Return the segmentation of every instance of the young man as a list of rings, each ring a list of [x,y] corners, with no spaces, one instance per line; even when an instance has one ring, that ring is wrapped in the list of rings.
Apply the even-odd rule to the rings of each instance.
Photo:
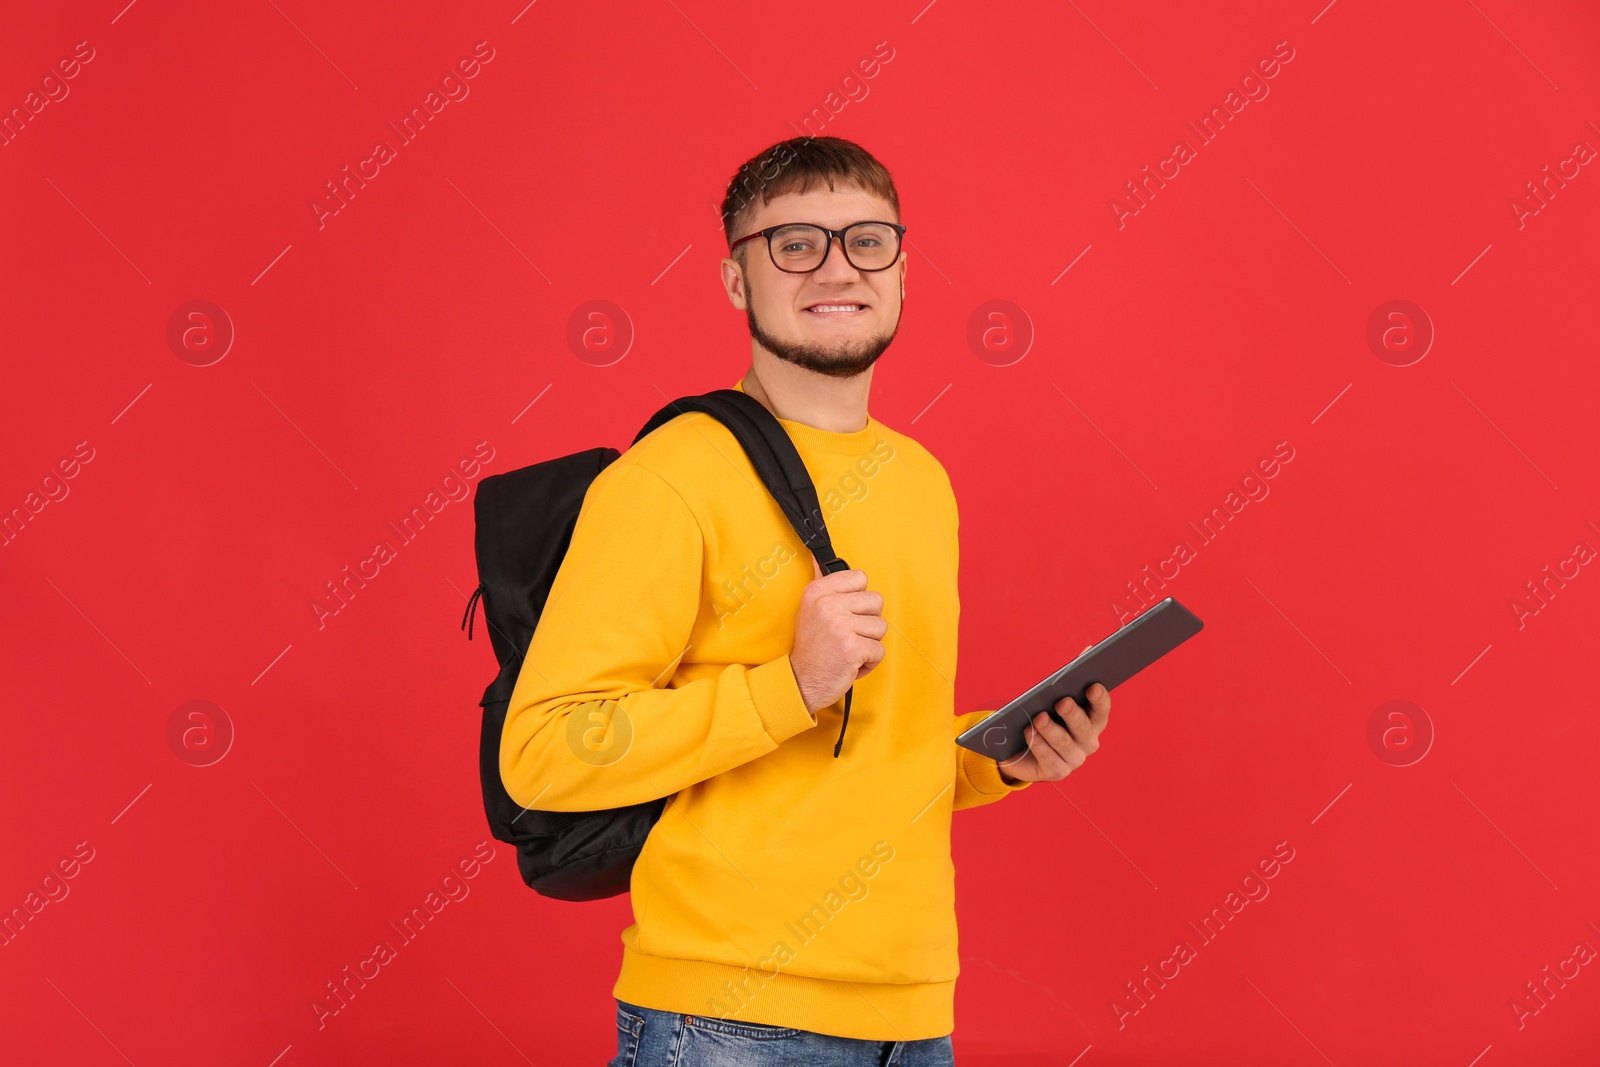
[[[622,932],[617,1065],[790,1064],[949,1065],[958,956],[950,841],[951,813],[999,800],[1037,780],[1059,781],[1097,749],[1111,701],[1101,687],[1091,692],[1092,714],[1068,698],[1057,705],[1065,729],[1042,712],[1029,730],[1030,750],[1003,767],[952,742],[988,710],[954,715],[957,627],[958,510],[945,469],[922,446],[867,414],[872,368],[898,329],[906,276],[897,190],[884,166],[854,143],[824,136],[778,143],[739,168],[723,205],[731,255],[720,264],[725,292],[750,323],[752,365],[734,386],[763,403],[788,431],[815,483],[833,545],[854,569],[823,576],[727,428],[700,412],[679,416],[632,446],[593,481],[510,703],[501,746],[502,779],[517,803],[553,811],[601,809],[672,797],[631,873],[634,924]],[[844,695],[855,686],[845,737]]]

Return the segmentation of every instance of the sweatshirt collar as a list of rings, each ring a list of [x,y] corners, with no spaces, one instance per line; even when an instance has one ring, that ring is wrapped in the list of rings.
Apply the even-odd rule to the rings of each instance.
[[[881,436],[881,426],[869,413],[867,425],[860,430],[851,432],[835,432],[823,430],[800,422],[779,418],[778,420],[799,450],[819,452],[850,456],[863,456],[872,451]],[[731,384],[733,389],[743,392],[742,377]]]

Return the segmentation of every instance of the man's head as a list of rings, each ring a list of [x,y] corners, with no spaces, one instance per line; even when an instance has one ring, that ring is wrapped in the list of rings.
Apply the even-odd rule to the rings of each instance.
[[[866,371],[890,344],[899,326],[907,258],[903,252],[886,270],[858,270],[845,255],[837,238],[831,238],[823,265],[809,273],[789,273],[776,266],[765,238],[758,237],[738,245],[722,263],[723,284],[733,305],[746,311],[753,341],[777,358],[832,377],[849,378]],[[865,148],[835,137],[797,138],[774,145],[741,166],[729,185],[721,210],[728,244],[764,228],[805,222],[838,231],[860,221],[900,222],[898,195],[888,171]],[[853,247],[858,262],[867,258]],[[811,310],[831,307],[855,310]]]

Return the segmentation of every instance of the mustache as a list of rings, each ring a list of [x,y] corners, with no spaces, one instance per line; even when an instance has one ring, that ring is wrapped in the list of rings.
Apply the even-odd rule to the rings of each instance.
[[[898,317],[888,333],[863,340],[857,344],[831,348],[816,344],[786,341],[763,328],[755,314],[752,301],[747,300],[746,311],[751,337],[777,358],[826,376],[844,379],[853,378],[869,369],[887,349],[897,334],[903,315]]]

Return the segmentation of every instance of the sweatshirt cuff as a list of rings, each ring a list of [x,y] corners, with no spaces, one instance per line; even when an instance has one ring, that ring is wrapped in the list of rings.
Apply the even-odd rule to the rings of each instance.
[[[789,656],[785,655],[747,670],[746,675],[753,702],[765,730],[776,743],[817,725],[817,721],[806,708]]]
[[[963,748],[963,766],[968,780],[975,790],[984,794],[1003,794],[1020,791],[1033,783],[1026,781],[1007,783],[1001,776],[998,762],[991,757]]]

